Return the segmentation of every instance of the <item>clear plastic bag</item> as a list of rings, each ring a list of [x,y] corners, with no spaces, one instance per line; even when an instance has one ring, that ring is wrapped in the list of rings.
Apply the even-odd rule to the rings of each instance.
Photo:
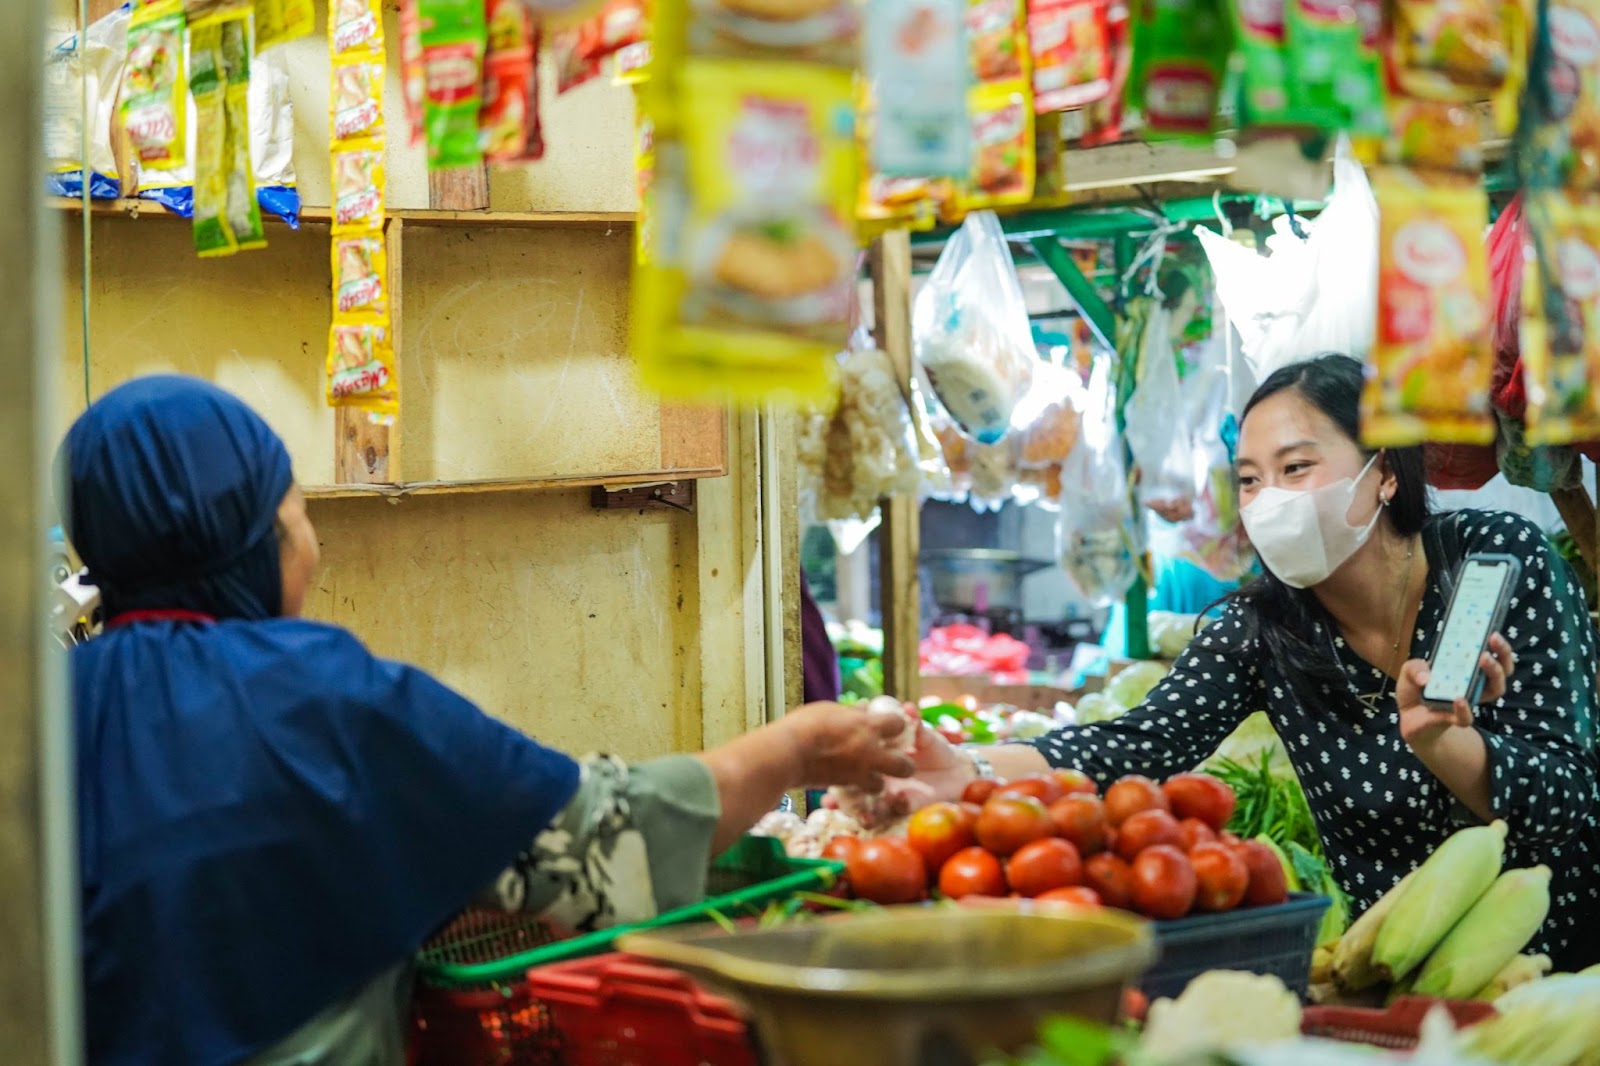
[[[1138,501],[1173,521],[1192,516],[1196,486],[1190,428],[1166,311],[1157,306],[1147,318],[1139,345],[1138,379],[1125,411],[1125,437],[1138,471]]]
[[[1048,361],[1041,361],[1035,368],[1029,390],[1015,410],[1012,421],[1013,429],[1020,441],[1018,465],[1026,471],[1059,466],[1070,456],[1080,434],[1084,399],[1084,387],[1076,371]]]
[[[1230,387],[1224,364],[1215,346],[1186,379],[1184,391],[1188,407],[1195,489],[1192,516],[1178,527],[1177,557],[1195,564],[1220,581],[1237,581],[1251,571],[1254,557],[1240,521],[1237,482],[1230,450],[1222,434],[1228,416]]]
[[[1062,489],[1057,550],[1063,568],[1085,601],[1102,608],[1121,600],[1137,578],[1143,549],[1142,525],[1131,500],[1121,438],[1116,433],[1114,392],[1111,381],[1109,357],[1097,358],[1087,393],[1081,436],[1062,470]]]
[[[1025,394],[1038,359],[1021,286],[998,219],[991,211],[973,212],[947,243],[930,277],[913,303],[913,336],[915,353],[942,405],[963,432],[982,444],[995,444],[1009,432],[1014,411]]]

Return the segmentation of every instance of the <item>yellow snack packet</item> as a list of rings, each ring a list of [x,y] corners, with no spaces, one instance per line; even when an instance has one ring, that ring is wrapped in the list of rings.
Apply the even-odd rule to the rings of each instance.
[[[357,57],[341,56],[334,59],[330,103],[333,138],[338,141],[375,137],[383,132],[383,95],[385,80],[385,64],[380,57]]]
[[[337,146],[332,155],[334,212],[331,231],[336,235],[351,233],[381,231],[384,217],[384,190],[385,158],[382,143],[373,139]]]
[[[1375,169],[1372,183],[1380,214],[1377,331],[1362,399],[1362,440],[1371,447],[1404,446],[1427,441],[1450,443],[1490,443],[1495,437],[1495,424],[1489,404],[1494,358],[1490,341],[1490,296],[1486,246],[1487,198],[1480,184],[1471,177],[1437,174],[1425,177],[1403,168],[1383,167]]]
[[[186,163],[188,95],[184,48],[186,24],[181,0],[163,0],[136,7],[131,15],[128,33],[128,55],[121,107],[122,127],[142,166],[158,170],[178,170]]]
[[[254,19],[257,53],[311,34],[315,24],[315,12],[312,0],[254,0]]]
[[[329,42],[331,54],[335,57],[377,53],[381,54],[385,48],[382,0],[329,0]]]
[[[393,351],[387,327],[379,324],[359,322],[342,322],[336,319],[331,328],[327,372],[327,400],[330,405],[360,407],[382,414],[393,415],[398,409],[398,379],[395,373]]]
[[[834,378],[835,355],[847,342],[856,272],[855,205],[858,175],[851,73],[847,71],[785,63],[690,60],[678,75],[683,99],[691,102],[671,123],[682,138],[666,139],[658,124],[654,243],[649,264],[636,286],[634,348],[646,383],[665,394],[765,401],[779,394],[790,400],[822,396]]]
[[[1525,211],[1535,255],[1526,259],[1520,328],[1520,353],[1524,364],[1528,401],[1528,444],[1559,444],[1600,439],[1600,200],[1590,194],[1577,198],[1559,189],[1541,189],[1528,192]]]
[[[385,238],[380,235],[358,235],[335,238],[332,244],[332,261],[336,316],[372,315],[386,318],[389,313],[387,275],[387,252]]]
[[[957,191],[956,208],[963,215],[970,211],[1023,205],[1032,200],[1036,175],[1034,113],[1031,85],[1027,82],[974,87],[970,111],[974,145],[974,167],[969,180]]]
[[[228,256],[237,251],[238,245],[228,214],[228,172],[226,124],[226,74],[222,51],[222,27],[215,22],[190,30],[190,86],[194,101],[195,117],[193,240],[198,255],[203,258]]]

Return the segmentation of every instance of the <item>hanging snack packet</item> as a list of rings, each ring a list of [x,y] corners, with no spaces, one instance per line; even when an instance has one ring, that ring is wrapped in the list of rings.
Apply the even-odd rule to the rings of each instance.
[[[332,230],[335,235],[382,230],[384,216],[384,181],[385,159],[382,143],[374,141],[363,141],[337,147],[333,153],[334,210]]]
[[[369,315],[386,318],[389,313],[386,282],[387,274],[386,242],[381,235],[368,234],[337,238],[333,241],[332,253],[335,293],[335,311],[341,315]]]
[[[1593,198],[1575,199],[1560,189],[1541,189],[1528,193],[1526,216],[1537,255],[1528,262],[1528,282],[1523,286],[1521,341],[1528,397],[1528,444],[1557,444],[1600,439],[1600,308],[1600,205]]]
[[[232,255],[238,248],[228,215],[227,159],[225,80],[220,26],[213,24],[191,31],[189,55],[190,85],[195,107],[195,130],[193,242],[198,255],[204,258]]]
[[[1383,153],[1386,162],[1424,169],[1453,171],[1475,175],[1482,174],[1484,163],[1480,123],[1476,111],[1467,106],[1395,97],[1388,102],[1391,132]]]
[[[384,63],[372,58],[337,57],[333,61],[333,77],[332,126],[334,139],[348,140],[377,136],[383,132],[383,114],[382,99],[385,77]]]
[[[227,19],[248,18],[253,12],[254,0],[182,0],[186,24],[190,31]]]
[[[649,262],[649,251],[654,243],[654,211],[652,207],[652,188],[654,184],[656,161],[653,120],[639,108],[636,121],[634,158],[638,204],[635,226],[636,264],[642,267]]]
[[[383,51],[384,46],[382,0],[330,0],[330,51],[334,57]]]
[[[122,122],[128,139],[141,165],[156,169],[178,169],[186,164],[188,95],[184,69],[185,20],[180,0],[141,5],[133,11],[128,30],[128,59],[123,87]]]
[[[643,0],[608,0],[600,11],[577,25],[559,30],[551,35],[550,46],[558,77],[558,91],[563,92],[599,75],[605,60],[623,49],[640,43],[644,38],[646,18]]]
[[[1112,58],[1109,19],[1110,0],[1029,0],[1027,7],[1027,30],[1031,48],[1035,112],[1043,114],[1085,106],[1107,97],[1111,89]]]
[[[392,414],[398,407],[392,348],[387,328],[378,324],[336,322],[331,326],[329,355],[327,362],[327,398],[330,405],[364,407],[379,413]]]
[[[529,161],[542,156],[544,145],[538,132],[536,70],[537,38],[532,12],[522,0],[491,0],[488,9],[487,51],[484,63],[483,103],[480,118],[481,145],[486,158],[493,162]]]
[[[957,208],[964,211],[1025,204],[1032,200],[1036,167],[1034,129],[1034,111],[1026,83],[1019,83],[1015,89],[998,86],[979,86],[972,90],[971,119],[975,152],[974,167],[968,184],[957,195]]]
[[[1291,83],[1286,35],[1286,4],[1299,10],[1299,0],[1228,0],[1238,44],[1239,111],[1238,124],[1241,129],[1275,129],[1294,125],[1301,116],[1290,114]],[[1295,82],[1302,78],[1300,68],[1296,67]]]
[[[854,68],[858,65],[862,6],[859,0],[688,0],[687,50],[700,56],[767,58]],[[662,29],[670,29],[673,19],[666,11],[656,18],[655,30],[659,39]]]
[[[254,21],[257,53],[262,52],[270,48],[312,34],[315,23],[315,13],[312,0],[254,0]]]
[[[1064,115],[1057,113],[1038,115],[1035,120],[1035,178],[1031,204],[1040,208],[1065,206],[1072,199],[1067,187],[1067,158],[1064,131]]]
[[[1472,103],[1487,96],[1503,84],[1512,71],[1511,44],[1502,10],[1516,5],[1492,0],[1395,0],[1393,8],[1394,76],[1397,87],[1408,96],[1445,102]]]
[[[1475,178],[1447,176],[1426,180],[1403,168],[1377,168],[1372,182],[1380,213],[1377,331],[1362,402],[1362,440],[1371,447],[1404,446],[1423,442],[1490,443],[1496,428],[1488,405],[1494,357],[1490,341],[1490,303],[1487,254],[1483,236],[1488,224],[1486,195]]]
[[[1212,130],[1224,77],[1232,47],[1231,29],[1218,0],[1146,0],[1138,19],[1133,20],[1133,66],[1128,79],[1128,103],[1142,112],[1147,137],[1207,137]]]
[[[615,59],[614,83],[620,85],[637,85],[648,79],[652,55],[652,48],[650,39],[645,39],[617,51]]]
[[[426,95],[426,73],[421,38],[419,0],[401,0],[399,13],[400,51],[400,67],[403,95],[410,134],[409,143],[414,146],[422,143],[424,135],[424,102]]]
[[[1521,133],[1520,154],[1528,184],[1577,190],[1600,189],[1600,4],[1592,0],[1549,0],[1535,60],[1536,72],[1529,95],[1530,113]]]
[[[1009,82],[1028,76],[1027,24],[1025,10],[1020,0],[971,0],[967,15],[968,36],[972,76],[978,82]]]
[[[871,148],[879,118],[873,97],[871,81],[864,78],[857,81],[858,105],[856,127],[861,163],[861,179],[856,211],[859,238],[866,241],[896,228],[931,228],[935,218],[929,181],[920,177],[890,177],[875,171],[871,159]]]
[[[486,40],[485,6],[482,0],[421,0],[421,37],[424,53],[426,95],[425,122],[430,170],[477,165],[482,161],[479,134],[483,62]]]
[[[968,173],[972,164],[967,89],[961,80],[949,76],[967,61],[966,33],[967,0],[877,0],[868,9],[866,32],[866,76],[863,80],[863,115],[870,112],[871,120],[862,134],[873,173],[889,178],[961,177]]]
[[[1354,0],[1284,0],[1279,25],[1279,59],[1282,83],[1294,125],[1331,132],[1351,125],[1355,106],[1369,107],[1365,97],[1381,93],[1380,72],[1375,62],[1361,63],[1363,28]],[[1248,27],[1246,9],[1252,6],[1248,0],[1233,0],[1248,50],[1258,35]],[[1269,64],[1273,61],[1260,51],[1246,51]],[[1368,76],[1374,81],[1370,88],[1361,84]]]
[[[221,24],[221,52],[224,70],[225,150],[227,209],[230,226],[239,251],[265,247],[266,240],[251,151],[250,124],[250,98],[251,52],[248,16],[228,19]]]

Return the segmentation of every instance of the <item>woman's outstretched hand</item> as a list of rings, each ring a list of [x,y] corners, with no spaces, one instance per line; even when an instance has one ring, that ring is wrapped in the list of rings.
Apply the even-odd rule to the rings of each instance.
[[[790,712],[772,728],[787,732],[798,756],[797,778],[790,787],[852,786],[874,792],[883,787],[885,778],[907,778],[917,770],[911,757],[894,745],[908,724],[903,714],[878,712],[832,703],[814,703]]]
[[[1409,661],[1403,666],[1396,685],[1396,698],[1399,710],[1401,736],[1412,749],[1427,748],[1453,728],[1470,728],[1475,720],[1473,708],[1463,699],[1457,699],[1449,709],[1435,709],[1424,702],[1423,693],[1431,675],[1428,664],[1421,659]],[[1515,656],[1507,640],[1498,633],[1492,636],[1479,664],[1485,676],[1485,686],[1478,703],[1487,705],[1499,701],[1505,694],[1509,680],[1515,672]]]

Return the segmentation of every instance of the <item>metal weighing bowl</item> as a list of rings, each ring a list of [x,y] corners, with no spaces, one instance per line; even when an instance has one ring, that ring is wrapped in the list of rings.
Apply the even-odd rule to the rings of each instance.
[[[921,555],[920,564],[929,577],[934,601],[942,610],[974,612],[984,609],[1022,609],[1022,582],[1025,577],[1053,565],[1048,561],[1027,559],[1015,552],[986,549],[928,550]],[[984,593],[985,604],[979,608],[980,590]]]
[[[690,971],[727,991],[749,1007],[770,1066],[975,1066],[996,1051],[1015,1055],[1032,1043],[1043,1018],[1063,1012],[1110,1025],[1116,1018],[1124,988],[1153,963],[1157,951],[1147,922],[1111,910],[1047,913],[1000,907],[977,909],[915,906],[827,918],[768,930],[735,931],[690,927],[623,936],[619,948]]]

